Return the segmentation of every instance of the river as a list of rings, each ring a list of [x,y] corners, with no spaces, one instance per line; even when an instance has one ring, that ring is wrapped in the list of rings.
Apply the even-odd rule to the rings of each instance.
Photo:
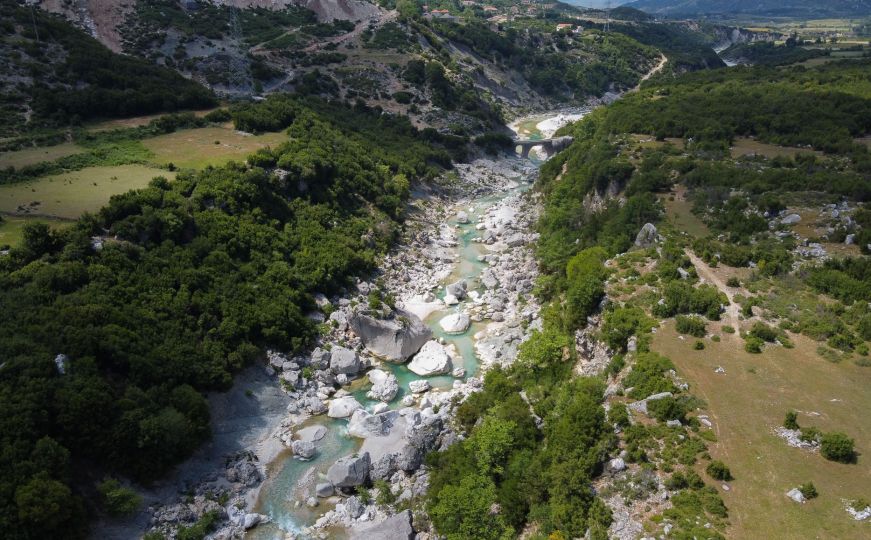
[[[247,537],[256,540],[284,539],[287,533],[296,534],[300,538],[306,538],[304,529],[314,523],[331,506],[322,499],[317,507],[311,508],[303,503],[311,494],[315,485],[337,459],[360,449],[362,440],[348,436],[346,419],[334,420],[321,415],[311,419],[301,426],[325,426],[327,432],[319,442],[317,455],[311,461],[302,461],[294,457],[290,451],[282,452],[267,468],[267,478],[261,488],[254,511],[267,515],[273,521],[249,532]],[[528,189],[530,185],[529,179],[519,182],[509,182],[506,189],[482,196],[462,199],[454,204],[454,210],[464,210],[470,219],[464,223],[458,223],[455,212],[447,224],[456,232],[458,258],[451,273],[443,278],[437,293],[438,298],[444,298],[445,290],[444,285],[462,280],[474,285],[488,264],[483,260],[489,248],[479,241],[480,233],[477,224],[487,218],[488,212],[492,213],[495,205]],[[472,298],[458,304],[433,311],[424,318],[434,337],[455,348],[454,368],[459,357],[465,370],[464,379],[480,375],[481,363],[475,349],[476,338],[486,325],[482,322],[473,323],[467,331],[461,334],[447,334],[438,323],[447,314],[462,312],[480,291],[473,291]],[[563,124],[583,118],[585,109],[540,115],[515,121],[510,126],[521,138],[534,140],[549,137]],[[401,391],[389,406],[394,409],[401,407],[401,398],[409,392],[409,382],[421,379],[404,365],[384,364],[380,369],[389,369],[397,377]],[[351,393],[367,410],[379,403],[366,397],[366,393],[370,385],[364,376],[351,386]],[[427,378],[434,389],[450,390],[456,378],[448,375]],[[345,532],[341,530],[329,530],[330,538],[343,538]]]

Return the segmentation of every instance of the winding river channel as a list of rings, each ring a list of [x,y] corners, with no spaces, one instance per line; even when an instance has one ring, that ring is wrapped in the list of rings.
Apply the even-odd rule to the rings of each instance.
[[[290,450],[281,451],[267,466],[266,479],[260,490],[254,511],[268,516],[272,521],[248,532],[246,538],[257,540],[285,539],[287,532],[306,539],[304,529],[312,524],[332,506],[323,501],[313,509],[303,503],[317,482],[322,482],[327,469],[341,457],[366,448],[362,440],[349,436],[347,419],[332,419],[322,415],[313,418],[297,428],[316,432],[318,454],[308,462],[295,458]],[[450,274],[442,280],[436,296],[444,298],[446,284],[464,280],[470,284],[470,303],[477,295],[474,286],[480,283],[478,278],[488,265],[484,259],[488,249],[479,239],[481,234],[476,225],[503,200],[529,189],[532,177],[509,183],[508,189],[464,200],[454,209],[464,211],[469,219],[460,224],[455,216],[447,222],[456,234],[456,262]],[[465,370],[463,380],[480,375],[481,365],[475,350],[476,336],[486,323],[474,323],[462,334],[447,334],[439,324],[440,319],[454,312],[463,312],[465,301],[457,305],[444,307],[431,312],[422,320],[432,331],[434,337],[455,348],[454,367],[461,365]],[[551,136],[558,127],[583,116],[583,112],[575,111],[571,113],[545,114],[514,121],[510,126],[521,139],[538,139]],[[402,397],[409,393],[409,382],[422,378],[403,365],[385,363],[380,369],[389,370],[396,376],[401,391],[390,404],[391,409],[401,409]],[[379,403],[365,396],[371,385],[364,376],[351,384],[349,391],[365,409],[370,410]],[[434,389],[450,390],[456,379],[451,374],[426,378]],[[330,538],[344,538],[344,530],[330,530]]]

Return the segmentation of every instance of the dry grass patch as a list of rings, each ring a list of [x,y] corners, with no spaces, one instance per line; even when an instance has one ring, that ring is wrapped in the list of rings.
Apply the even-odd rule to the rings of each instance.
[[[87,151],[86,149],[73,143],[64,143],[58,145],[43,147],[30,148],[9,152],[4,152],[0,153],[0,169],[4,169],[11,166],[17,169],[27,166],[47,161],[51,161],[71,155]]]
[[[0,212],[15,214],[72,219],[78,218],[82,213],[96,211],[109,202],[111,196],[144,187],[156,176],[163,176],[174,180],[175,174],[167,171],[138,165],[124,165],[111,167],[93,167],[61,174],[42,177],[36,180],[0,186]]]
[[[240,161],[261,148],[268,146],[275,146],[288,140],[283,132],[258,135],[251,135],[223,127],[207,127],[180,131],[145,140],[141,143],[155,155],[154,162],[163,165],[173,164],[177,167],[199,169],[209,165],[220,166],[232,160]]]
[[[780,146],[761,142],[748,138],[736,138],[730,150],[732,159],[736,159],[745,156],[752,156],[756,155],[768,158],[781,157],[794,157],[800,153],[811,153],[819,157],[823,157],[824,153],[804,148]]]
[[[691,392],[706,401],[718,441],[709,447],[713,458],[725,461],[736,478],[729,491],[721,493],[729,509],[731,526],[727,532],[728,538],[828,538],[851,539],[867,538],[869,524],[854,521],[845,511],[842,499],[867,497],[871,479],[871,415],[867,415],[871,402],[871,369],[858,367],[849,363],[833,364],[816,355],[817,343],[802,336],[790,335],[795,344],[794,350],[770,345],[760,354],[752,355],[743,351],[743,340],[736,335],[723,334],[721,343],[706,341],[706,350],[693,351],[693,340],[679,340],[674,330],[674,322],[668,321],[654,336],[652,349],[671,358],[691,386]],[[854,438],[860,456],[857,464],[847,465],[828,461],[818,454],[790,447],[773,433],[773,429],[781,424],[786,410],[800,410],[799,423],[829,431],[844,431]],[[811,480],[820,492],[819,498],[805,505],[795,504],[784,496],[788,490]],[[714,373],[718,366],[725,367],[725,373]]]

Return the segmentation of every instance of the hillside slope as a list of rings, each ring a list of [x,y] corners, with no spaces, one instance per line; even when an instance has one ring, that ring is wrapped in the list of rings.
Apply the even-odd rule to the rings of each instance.
[[[871,14],[871,3],[867,0],[834,0],[823,2],[812,0],[790,0],[786,1],[772,0],[739,0],[735,1],[725,0],[637,0],[626,5],[654,14],[672,16],[733,15],[741,14],[816,18],[850,16],[861,16]]]
[[[7,137],[46,128],[62,127],[96,117],[122,117],[193,108],[203,108],[216,104],[213,95],[205,88],[184,78],[174,71],[139,58],[115,54],[97,41],[59,17],[38,11],[32,12],[11,0],[2,0],[0,20],[4,33],[0,43],[0,63],[3,67],[0,77],[0,95],[2,99],[0,136]]]

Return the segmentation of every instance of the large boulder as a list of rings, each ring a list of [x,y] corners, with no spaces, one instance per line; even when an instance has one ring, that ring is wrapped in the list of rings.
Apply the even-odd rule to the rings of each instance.
[[[330,363],[330,367],[333,372],[337,374],[355,375],[361,370],[361,363],[359,357],[356,352],[346,348],[337,346],[331,350]]]
[[[405,443],[396,457],[396,466],[400,469],[407,472],[415,471],[420,468],[426,455],[436,449],[438,439],[443,427],[443,423],[440,417],[436,416],[423,417],[420,422],[407,424],[405,435]]]
[[[352,396],[346,396],[334,399],[330,402],[327,414],[332,418],[346,418],[350,416],[357,410],[362,409],[362,405]]]
[[[293,454],[303,460],[308,460],[314,457],[316,453],[316,447],[315,442],[299,440],[294,440],[291,445]]]
[[[402,363],[418,351],[432,336],[431,330],[415,315],[404,310],[396,309],[393,319],[378,319],[364,313],[355,313],[349,321],[350,327],[360,338],[368,350],[390,362]]]
[[[389,434],[391,428],[398,415],[397,411],[389,411],[374,415],[363,409],[355,410],[349,421],[348,428],[348,434],[355,437],[364,438],[384,436]]]
[[[411,524],[412,518],[410,510],[405,510],[378,523],[365,523],[356,525],[351,529],[350,534],[351,540],[412,540],[416,536]]]
[[[356,487],[365,483],[368,477],[370,462],[370,457],[367,451],[359,456],[355,455],[351,455],[343,457],[336,461],[327,471],[327,479],[334,487],[343,488]]]
[[[641,229],[637,235],[635,241],[635,245],[642,248],[647,248],[651,246],[656,242],[658,235],[656,227],[651,223],[646,223]]]
[[[369,398],[387,403],[393,400],[399,392],[399,385],[396,377],[392,374],[379,369],[375,369],[368,372],[369,379],[373,386],[367,394]]]
[[[414,357],[408,366],[409,370],[420,376],[429,376],[449,373],[452,368],[451,359],[444,347],[434,339],[426,343]]]
[[[467,290],[468,286],[466,280],[461,280],[454,283],[450,284],[446,286],[446,294],[452,295],[459,300],[461,300],[465,298],[467,294]]]
[[[463,333],[468,329],[471,323],[470,317],[463,313],[455,313],[446,316],[440,320],[439,324],[445,332],[452,333]]]

